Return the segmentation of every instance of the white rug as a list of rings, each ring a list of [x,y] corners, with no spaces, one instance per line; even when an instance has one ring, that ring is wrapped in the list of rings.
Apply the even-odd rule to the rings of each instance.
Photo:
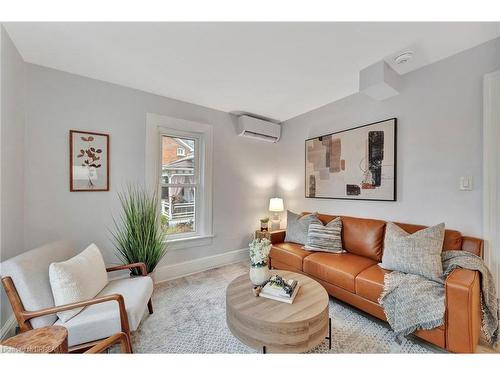
[[[215,269],[157,285],[153,295],[154,314],[145,317],[138,330],[131,336],[135,353],[256,353],[256,351],[244,345],[234,337],[227,327],[225,317],[225,293],[227,285],[236,277],[248,271],[248,265],[241,263]],[[332,348],[329,352],[327,341],[315,349],[313,353],[426,353],[439,352],[439,349],[416,339],[404,339],[400,345],[387,323],[371,317],[358,310],[330,298],[330,315],[332,319]]]

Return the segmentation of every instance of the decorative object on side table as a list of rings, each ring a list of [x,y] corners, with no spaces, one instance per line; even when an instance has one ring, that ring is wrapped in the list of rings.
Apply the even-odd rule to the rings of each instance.
[[[263,285],[267,280],[268,282],[270,276],[268,266],[268,257],[271,247],[271,241],[265,238],[260,239],[255,239],[249,244],[251,265],[249,275],[251,281],[253,285]]]
[[[107,134],[82,131],[70,130],[69,138],[70,150],[70,192],[87,191],[109,191],[109,135]]]
[[[263,232],[268,231],[268,228],[269,218],[267,217],[265,218],[260,219],[260,231]]]
[[[284,210],[283,199],[281,198],[271,198],[269,204],[269,211],[273,212],[273,217],[271,223],[271,229],[272,231],[281,229],[280,228],[280,221],[279,212],[283,212]]]
[[[122,212],[119,223],[115,222],[115,232],[112,233],[117,257],[126,264],[137,263],[146,263],[147,273],[154,279],[154,272],[157,265],[167,252],[166,235],[166,230],[161,221],[161,216],[158,211],[159,204],[159,200],[157,192],[151,193],[140,187],[128,187],[125,193],[120,193],[119,196],[122,208]],[[139,275],[141,274],[139,269],[133,268],[130,275]]]

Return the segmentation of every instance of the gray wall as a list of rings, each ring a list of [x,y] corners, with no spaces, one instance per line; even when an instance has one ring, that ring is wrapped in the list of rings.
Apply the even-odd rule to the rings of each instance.
[[[297,211],[304,210],[376,218],[429,225],[444,221],[448,227],[460,230],[465,234],[480,236],[482,231],[482,76],[486,73],[500,69],[500,38],[489,42],[403,76],[403,87],[400,95],[381,102],[374,100],[363,94],[356,94],[286,121],[278,152],[278,192],[284,197],[286,208]],[[377,202],[341,200],[304,199],[304,139],[385,119],[391,117],[398,117],[397,202]],[[474,176],[474,191],[459,191],[459,177],[467,175]]]
[[[169,251],[163,263],[171,264],[221,253],[246,247],[250,235],[259,225],[258,219],[266,213],[268,199],[275,193],[274,170],[270,162],[276,153],[277,145],[263,142],[258,142],[237,136],[235,117],[227,113],[47,68],[27,64],[27,125],[26,140],[25,247],[31,248],[58,238],[70,238],[80,250],[93,241],[104,251],[105,261],[114,262],[108,229],[113,227],[112,215],[120,213],[117,194],[127,183],[134,182],[143,183],[145,176],[145,151],[146,113],[150,112],[214,125],[214,156],[213,221],[215,237],[211,246],[189,248]],[[70,129],[99,131],[110,134],[111,192],[69,192],[68,169],[68,133]]]
[[[1,31],[1,158],[1,204],[0,261],[11,257],[24,251],[24,145],[25,123],[25,64],[3,27],[0,25]],[[10,314],[10,308],[4,292],[1,287],[1,326],[5,323]]]

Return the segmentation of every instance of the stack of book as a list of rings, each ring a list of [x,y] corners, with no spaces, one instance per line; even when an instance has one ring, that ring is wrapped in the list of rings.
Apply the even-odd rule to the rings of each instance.
[[[281,277],[277,275],[273,275],[265,285],[260,292],[259,296],[291,304],[294,300],[297,294],[300,287],[297,281],[292,279],[286,280]]]

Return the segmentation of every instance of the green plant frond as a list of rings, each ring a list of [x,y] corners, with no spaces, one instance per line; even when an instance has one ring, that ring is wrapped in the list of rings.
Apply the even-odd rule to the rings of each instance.
[[[150,193],[140,187],[128,186],[124,192],[118,194],[122,210],[118,220],[113,217],[114,229],[111,233],[116,255],[123,263],[129,263],[142,262],[146,264],[148,273],[153,271],[153,270],[166,253],[167,249],[164,232],[162,228],[159,207],[159,200],[157,191]],[[137,269],[132,271],[137,274]]]

